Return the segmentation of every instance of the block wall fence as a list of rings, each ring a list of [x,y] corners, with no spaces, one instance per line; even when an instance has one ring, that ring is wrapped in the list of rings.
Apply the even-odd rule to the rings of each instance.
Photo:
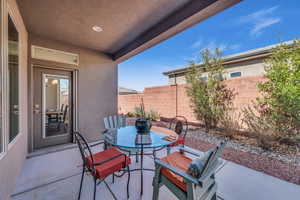
[[[143,98],[144,103],[146,111],[153,110],[159,113],[163,117],[170,118],[179,115],[187,117],[188,120],[192,122],[197,122],[196,118],[190,105],[191,105],[189,98],[186,93],[185,85],[164,85],[166,86],[161,86],[145,88],[143,93],[139,94],[135,94],[121,95],[118,96],[118,112],[121,114],[126,114],[129,112],[133,112],[135,107],[139,106],[141,102],[141,98]],[[259,94],[257,86],[257,82],[262,82],[266,79],[262,76],[256,76],[254,77],[241,77],[233,79],[226,80],[227,87],[232,88],[237,94],[234,101],[234,106],[237,112],[241,111],[244,107],[250,104]]]

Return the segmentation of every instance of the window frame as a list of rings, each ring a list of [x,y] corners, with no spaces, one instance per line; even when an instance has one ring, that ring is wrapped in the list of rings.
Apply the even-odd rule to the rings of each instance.
[[[1,75],[0,79],[1,83],[0,84],[1,94],[0,99],[1,97],[0,107],[1,105],[1,118],[0,122],[1,130],[0,135],[1,139],[0,153],[0,161],[7,153],[7,147],[5,129],[5,117],[4,96],[7,96],[3,94],[5,93],[4,86],[5,81],[4,80],[5,78],[4,74],[5,58],[6,53],[5,48],[5,22],[5,5],[4,1],[1,0],[0,3],[0,19],[1,23],[0,32],[0,41],[1,55],[0,62],[1,60],[0,77]]]
[[[8,39],[8,20],[9,15],[18,33],[18,68],[19,66],[18,75],[18,85],[19,89],[18,93],[19,93],[18,97],[19,107],[19,116],[18,123],[21,128],[21,117],[22,115],[20,90],[21,86],[21,55],[22,41],[20,29],[17,21],[15,17],[14,10],[10,5],[8,1],[0,0],[0,19],[1,23],[0,32],[0,45],[1,51],[0,60],[1,64],[0,73],[1,78],[0,79],[0,87],[2,91],[2,96],[0,96],[1,100],[0,104],[2,111],[2,118],[0,121],[1,127],[2,129],[0,134],[2,145],[0,153],[0,161],[6,156],[9,151],[19,139],[23,133],[19,127],[18,133],[14,139],[9,142],[9,105],[10,107],[9,100],[9,81],[8,74],[9,76],[8,65],[9,60],[8,49],[9,42]]]
[[[10,120],[9,111],[10,102],[9,95],[9,79],[7,77],[6,80],[5,79],[6,85],[5,87],[6,91],[6,95],[5,100],[6,98],[5,106],[7,110],[5,118],[6,118],[7,124],[6,133],[7,151],[9,151],[12,147],[17,142],[21,135],[22,135],[20,130],[21,124],[21,118],[22,114],[21,110],[21,97],[20,93],[21,83],[21,75],[20,71],[21,65],[21,50],[20,52],[21,46],[21,41],[20,32],[17,21],[14,17],[13,11],[10,7],[8,3],[7,4],[6,19],[7,23],[6,24],[6,37],[5,41],[6,47],[6,55],[5,53],[6,61],[5,65],[4,65],[6,69],[5,76],[9,77],[8,70],[9,59],[8,50],[9,45],[8,34],[8,18],[10,17],[12,22],[14,25],[18,34],[18,94],[18,101],[19,111],[18,109],[19,114],[18,121],[18,125],[19,129],[17,134],[12,141],[9,141],[10,127],[9,122],[10,124],[9,118]]]
[[[230,72],[230,78],[237,78],[242,76],[242,72],[241,71],[237,71],[235,72]],[[239,76],[232,76],[232,74],[236,74],[239,73]]]

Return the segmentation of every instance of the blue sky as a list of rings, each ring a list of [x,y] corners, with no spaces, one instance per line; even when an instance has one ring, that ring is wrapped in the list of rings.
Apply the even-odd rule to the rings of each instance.
[[[119,64],[118,75],[119,85],[128,88],[135,89],[141,91],[146,87],[165,85],[167,84],[167,77],[162,75],[163,72],[174,69],[184,67],[188,61],[197,58],[200,51],[206,48],[213,49],[217,47],[222,49],[224,56],[277,43],[281,41],[285,41],[297,38],[300,38],[300,28],[299,24],[300,14],[300,0],[245,0],[240,3],[198,24],[139,54]]]

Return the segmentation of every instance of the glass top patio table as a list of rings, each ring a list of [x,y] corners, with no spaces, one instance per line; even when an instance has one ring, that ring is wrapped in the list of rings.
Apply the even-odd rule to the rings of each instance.
[[[127,127],[123,127],[116,129],[112,129],[108,131],[108,132],[104,134],[104,138],[106,142],[114,146],[121,148],[130,148],[137,149],[144,148],[142,149],[151,148],[165,147],[175,142],[177,140],[171,141],[169,141],[163,138],[170,135],[177,136],[175,132],[169,129],[160,127],[153,126],[150,131],[149,134],[150,134],[152,143],[150,144],[136,144],[135,140],[137,135],[138,134],[136,129],[135,126],[125,126]]]

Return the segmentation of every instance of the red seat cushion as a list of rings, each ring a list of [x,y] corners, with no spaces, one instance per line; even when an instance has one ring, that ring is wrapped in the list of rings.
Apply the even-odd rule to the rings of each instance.
[[[180,145],[184,145],[185,143],[185,139],[181,137],[179,137],[175,142],[167,146],[172,147]]]
[[[100,179],[102,179],[114,173],[115,172],[120,170],[131,163],[130,157],[126,156],[126,164],[125,161],[125,156],[120,156],[102,164],[97,166],[95,166],[96,172],[96,177]],[[105,150],[104,151],[93,154],[94,163],[98,163],[118,155],[123,153],[118,150],[114,148],[109,149]],[[90,165],[91,168],[93,164],[91,159],[92,158],[88,157],[85,159],[87,160],[87,164]]]
[[[186,172],[189,166],[189,165],[192,160],[188,157],[178,152],[174,152],[165,157],[161,158],[161,161],[165,162],[174,167],[182,171]],[[181,176],[178,175],[165,168],[162,168],[161,171],[162,175],[163,175],[172,182],[180,188],[185,191],[186,191],[186,184]]]

